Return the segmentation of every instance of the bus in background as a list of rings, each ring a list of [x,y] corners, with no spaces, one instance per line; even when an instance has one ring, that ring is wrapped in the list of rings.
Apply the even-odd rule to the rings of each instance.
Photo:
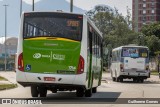
[[[93,93],[97,93],[97,87],[101,84],[102,68],[103,63],[102,60],[102,42],[103,38],[101,32],[97,28],[90,20],[86,15],[77,14],[60,12],[27,12],[22,15],[20,34],[18,42],[17,60],[18,66],[16,70],[16,76],[17,82],[24,86],[31,86],[31,93],[32,97],[46,97],[47,93],[47,90],[51,90],[54,94],[58,91],[76,90],[77,97],[83,97],[84,95],[87,97],[91,97]]]
[[[112,50],[112,62],[110,70],[111,70],[111,76],[113,81],[117,81],[123,82],[123,79],[133,79],[134,82],[143,82],[145,78],[146,79],[150,77],[149,62],[149,51],[148,47],[143,46],[127,45],[129,46],[124,46],[118,47]]]

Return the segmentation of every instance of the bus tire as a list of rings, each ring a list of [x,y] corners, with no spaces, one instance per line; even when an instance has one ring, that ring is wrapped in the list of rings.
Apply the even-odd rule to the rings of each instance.
[[[52,93],[57,93],[57,89],[52,89],[52,91],[51,89]]]
[[[140,82],[143,83],[144,81],[144,79],[140,79]]]
[[[114,77],[111,78],[113,79],[111,80],[116,81],[116,78]]]
[[[123,82],[123,78],[119,78],[120,82]]]
[[[116,77],[116,82],[119,82],[120,79],[118,78],[120,77]]]
[[[96,93],[97,91],[97,87],[93,87],[95,88],[92,88],[92,93]]]
[[[150,74],[149,72],[148,78],[150,78]]]
[[[79,97],[83,97],[84,95],[84,89],[82,88],[78,88],[76,91],[76,96]]]
[[[31,86],[31,96],[34,97],[38,97],[39,93],[38,88],[37,86]]]
[[[40,97],[46,97],[47,95],[47,89],[44,87],[39,87]]]
[[[91,97],[92,95],[92,89],[87,89],[89,90],[85,90],[85,97]]]
[[[133,82],[136,83],[138,82],[138,79],[137,78],[133,78]]]

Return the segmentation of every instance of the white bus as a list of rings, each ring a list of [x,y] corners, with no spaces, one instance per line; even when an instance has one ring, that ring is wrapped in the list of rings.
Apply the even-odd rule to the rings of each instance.
[[[149,62],[149,51],[148,47],[143,46],[127,45],[129,46],[124,46],[118,47],[112,50],[112,60],[110,69],[111,71],[111,76],[113,81],[119,81],[123,82],[123,79],[133,79],[134,82],[143,82],[145,78],[146,79],[150,77]]]
[[[16,70],[16,76],[17,82],[24,86],[31,86],[31,93],[32,97],[46,97],[47,93],[47,90],[51,90],[52,92],[72,90],[76,90],[77,97],[83,97],[84,95],[87,97],[91,97],[92,93],[96,93],[97,87],[101,84],[102,68],[103,63],[102,62],[102,40],[103,38],[101,32],[97,28],[86,15],[69,13],[59,12],[27,12],[22,15],[20,34],[18,42],[18,46],[17,57],[18,66]]]

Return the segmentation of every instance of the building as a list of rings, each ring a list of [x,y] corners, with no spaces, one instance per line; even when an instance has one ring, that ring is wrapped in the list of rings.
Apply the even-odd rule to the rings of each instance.
[[[133,30],[137,32],[139,32],[141,29],[143,25],[148,24],[155,22],[160,21],[160,0],[132,0],[133,4],[132,2],[132,12],[133,26]]]
[[[6,41],[6,52],[7,66],[7,70],[14,70],[15,60],[15,55],[17,51],[17,48],[18,38],[14,37],[7,37],[6,40],[5,42],[5,38],[6,37],[0,37],[0,71],[3,70],[4,70],[4,66],[5,56],[5,43]]]

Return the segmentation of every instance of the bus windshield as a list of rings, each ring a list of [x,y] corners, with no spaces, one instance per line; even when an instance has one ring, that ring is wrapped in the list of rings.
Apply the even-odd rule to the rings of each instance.
[[[24,40],[26,38],[43,37],[57,37],[70,39],[78,41],[81,41],[82,31],[83,16],[81,15],[70,14],[60,13],[56,13],[50,12],[48,13],[39,12],[35,13],[25,13],[24,16],[23,34],[23,36]]]
[[[130,47],[126,47],[122,49],[122,57],[127,57],[140,58],[138,57],[147,58],[148,56],[148,52],[147,48],[140,48]]]

